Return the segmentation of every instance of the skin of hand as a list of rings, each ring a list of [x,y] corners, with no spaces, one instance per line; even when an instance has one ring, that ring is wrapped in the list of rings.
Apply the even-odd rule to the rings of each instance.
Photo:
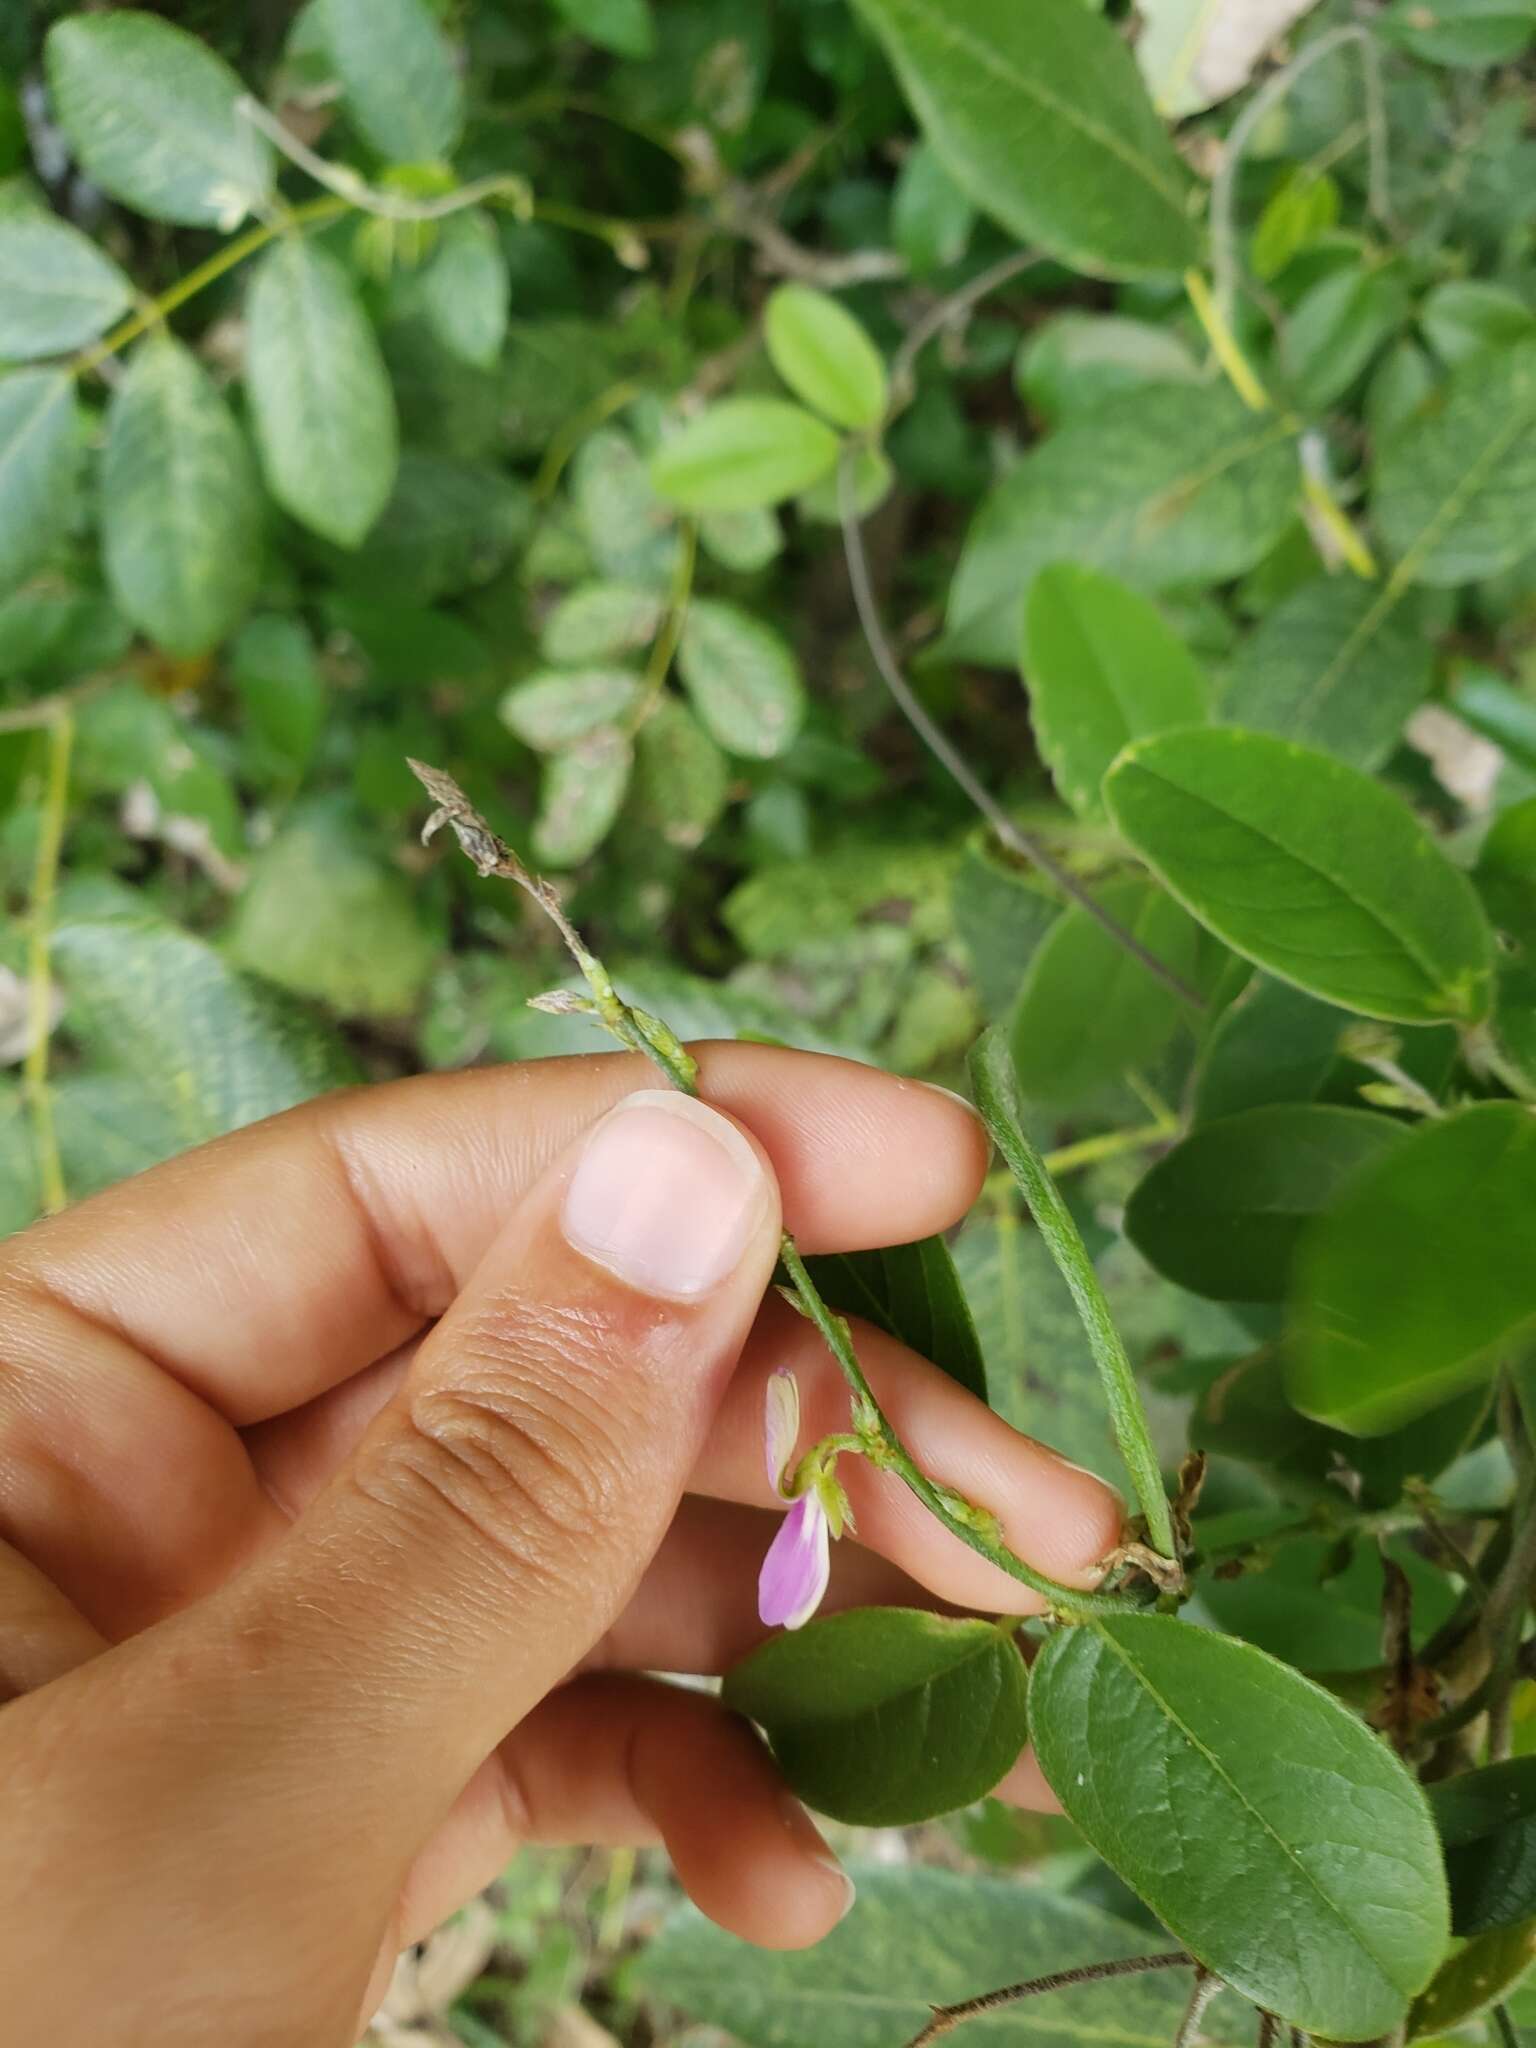
[[[0,1879],[0,1962],[9,2039],[238,2048],[346,2048],[383,1992],[394,1956],[490,1880],[524,1843],[666,1844],[685,1889],[721,1925],[769,1947],[816,1942],[848,1908],[849,1882],[749,1728],[708,1695],[646,1674],[719,1672],[759,1640],[755,1576],[778,1520],[761,1453],[765,1380],[790,1364],[803,1390],[803,1444],[847,1422],[844,1386],[814,1331],[768,1290],[782,1217],[807,1253],[903,1242],[953,1225],[976,1198],[987,1157],[980,1125],[955,1097],[848,1063],[764,1046],[699,1046],[704,1105],[649,1087],[644,1063],[620,1054],[430,1077],[322,1099],[165,1164],[0,1246],[0,1762],[8,1813]],[[873,1387],[924,1468],[999,1512],[1010,1544],[1049,1574],[1083,1585],[1119,1535],[1121,1503],[1105,1486],[1018,1433],[899,1343],[855,1331]],[[829,1607],[893,1600],[1027,1614],[1034,1597],[936,1526],[898,1482],[843,1460],[860,1538],[838,1544]],[[1027,1758],[1004,1788],[1024,1804],[1044,1794]]]

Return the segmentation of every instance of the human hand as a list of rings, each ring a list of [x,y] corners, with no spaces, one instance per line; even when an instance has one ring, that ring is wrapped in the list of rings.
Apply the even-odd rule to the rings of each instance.
[[[146,1174],[0,1247],[0,1700],[0,1770],[9,1800],[0,1882],[0,1975],[16,2040],[349,2044],[385,1985],[393,1957],[497,1873],[521,1842],[663,1843],[701,1909],[746,1938],[785,1948],[820,1939],[847,1908],[848,1883],[750,1731],[711,1698],[639,1674],[719,1672],[760,1638],[753,1585],[777,1521],[761,1453],[764,1383],[776,1365],[797,1373],[808,1441],[842,1424],[847,1395],[815,1332],[766,1290],[783,1217],[807,1252],[907,1241],[957,1221],[978,1192],[986,1145],[975,1119],[941,1093],[841,1062],[754,1046],[701,1048],[703,1105],[648,1090],[645,1064],[623,1054],[434,1077],[321,1100]],[[1120,1506],[1108,1489],[1018,1434],[900,1344],[865,1329],[858,1349],[878,1396],[925,1470],[999,1511],[1009,1544],[1051,1576],[1084,1584],[1118,1535]],[[838,1545],[829,1605],[928,1600],[1022,1614],[1032,1596],[936,1526],[897,1482],[844,1463],[862,1541]],[[1010,1789],[1034,1795],[1027,1761]]]

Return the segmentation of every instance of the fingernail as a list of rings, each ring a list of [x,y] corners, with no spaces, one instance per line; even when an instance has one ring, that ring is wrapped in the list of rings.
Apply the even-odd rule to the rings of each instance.
[[[728,1120],[695,1099],[670,1091],[642,1090],[624,1099],[593,1128],[565,1196],[562,1215],[563,1231],[570,1245],[639,1291],[666,1298],[691,1301],[709,1293],[733,1271],[753,1235],[767,1195],[767,1183],[755,1150]]]
[[[937,1095],[941,1096],[958,1105],[973,1118],[979,1119],[979,1113],[973,1103],[963,1094],[939,1084],[921,1081],[918,1085]]]
[[[844,1896],[838,1917],[840,1922],[856,1902],[856,1888],[835,1853],[817,1828],[801,1802],[792,1794],[785,1792],[779,1799],[780,1817],[795,1846],[841,1884]]]

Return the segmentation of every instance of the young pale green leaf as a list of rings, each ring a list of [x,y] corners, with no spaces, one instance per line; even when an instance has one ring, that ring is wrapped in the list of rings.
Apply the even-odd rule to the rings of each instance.
[[[1074,0],[1034,0],[1027,14],[1006,0],[858,0],[858,7],[883,44],[924,133],[964,193],[1011,234],[1094,276],[1123,277],[1177,273],[1198,261],[1198,243],[1190,214],[1188,180],[1120,35]]]
[[[1176,120],[1210,107],[1242,89],[1269,48],[1318,0],[1137,0],[1143,26],[1136,45],[1136,57],[1159,113]]]
[[[399,873],[367,853],[327,818],[320,814],[291,823],[257,855],[228,931],[227,950],[234,963],[342,1016],[387,1019],[410,1015],[441,952],[437,937],[422,921],[414,894]]]
[[[728,752],[749,758],[770,758],[783,752],[795,738],[805,713],[804,690],[794,652],[779,634],[745,611],[719,600],[695,600],[689,608],[678,648],[678,671],[699,716],[710,733]]]
[[[1006,1041],[995,1027],[983,1035],[972,1051],[969,1066],[974,1101],[990,1136],[1018,1184],[1070,1292],[1094,1356],[1119,1450],[1128,1470],[1152,1542],[1165,1556],[1174,1556],[1172,1522],[1156,1452],[1136,1380],[1102,1286],[1073,1217],[1023,1126],[1015,1074]]]
[[[1297,1408],[1352,1434],[1376,1435],[1491,1377],[1503,1355],[1536,1324],[1536,1272],[1528,1253],[1536,1220],[1536,1113],[1508,1101],[1478,1104],[1419,1126],[1400,1144],[1351,1180],[1338,1200],[1304,1235],[1297,1257],[1287,1387]]]
[[[129,305],[132,288],[121,270],[82,233],[62,222],[18,216],[0,220],[0,359],[24,361],[70,351],[98,337]]]
[[[1480,68],[1509,62],[1519,57],[1536,34],[1536,0],[1426,0],[1394,0],[1381,19],[1381,35],[1424,60],[1441,65]]]
[[[840,427],[857,430],[876,428],[885,413],[887,398],[885,366],[862,324],[829,294],[803,284],[781,284],[769,298],[764,317],[764,339],[772,365],[797,398]]]
[[[494,221],[479,209],[451,216],[440,228],[438,245],[423,277],[423,301],[427,321],[446,350],[472,365],[488,368],[496,363],[507,333],[511,284],[505,255]]]
[[[654,640],[665,608],[660,594],[643,586],[615,582],[590,582],[572,589],[557,603],[545,621],[541,636],[541,650],[547,659],[559,665],[601,662],[638,651]]]
[[[791,1788],[813,1808],[845,1822],[873,1826],[906,1826],[970,1803],[992,1789],[1017,1758],[1027,1735],[1027,1671],[1011,1634],[980,1620],[955,1620],[901,1607],[849,1610],[772,1637],[726,1674],[722,1698],[761,1727]]]
[[[1489,1009],[1493,959],[1491,933],[1468,878],[1448,861],[1400,798],[1359,771],[1320,753],[1257,732],[1217,727],[1161,735],[1127,748],[1104,783],[1110,814],[1133,846],[1194,916],[1245,957],[1314,994],[1365,1015],[1408,1023],[1478,1021]]]
[[[1374,521],[1388,550],[1397,557],[1397,579],[1445,587],[1491,576],[1526,554],[1536,513],[1536,341],[1475,357],[1453,375],[1439,404],[1411,417],[1381,450],[1374,467],[1371,504]]]
[[[463,91],[453,54],[424,0],[318,0],[318,27],[341,82],[346,108],[357,129],[380,155],[395,162],[423,162],[446,158],[456,146],[463,124]]]
[[[68,372],[32,369],[0,376],[0,596],[10,592],[44,559],[62,535],[70,517],[80,459],[74,382]]]
[[[1072,559],[1151,591],[1214,584],[1242,574],[1263,558],[1294,517],[1298,490],[1293,425],[1273,415],[1255,415],[1227,388],[1174,384],[1127,391],[1084,413],[1028,453],[984,500],[966,540],[950,593],[946,638],[951,652],[1008,667],[1018,658],[1020,604],[1035,574],[1050,562]]]
[[[575,31],[588,41],[625,58],[642,59],[652,56],[656,43],[656,27],[649,0],[554,0],[556,9]]]
[[[1339,220],[1341,197],[1336,181],[1326,173],[1319,174],[1308,167],[1299,167],[1286,176],[1267,201],[1255,228],[1248,256],[1255,275],[1267,282],[1278,276],[1296,256],[1328,233]]]
[[[1445,1851],[1455,1933],[1467,1937],[1517,1925],[1536,1914],[1536,1757],[1525,1756],[1467,1772],[1430,1787],[1430,1805]]]
[[[1429,692],[1433,676],[1433,645],[1405,614],[1400,592],[1358,579],[1341,577],[1306,583],[1280,601],[1240,645],[1218,711],[1223,720],[1255,730],[1272,732],[1331,754],[1363,770],[1377,769],[1399,743],[1406,719]]]
[[[892,238],[914,275],[924,277],[959,260],[969,245],[976,212],[970,200],[952,178],[936,150],[926,142],[919,142],[909,151],[898,174],[892,197]]]
[[[704,553],[723,567],[745,573],[753,573],[767,566],[782,550],[783,536],[777,515],[768,507],[755,507],[736,511],[705,513],[699,519],[699,541]]]
[[[756,2048],[895,2048],[931,2021],[933,2004],[964,1999],[1004,1983],[1145,1953],[1158,1944],[1144,1924],[1132,1924],[1045,1884],[1021,1884],[1015,1876],[964,1875],[914,1864],[897,1866],[852,1866],[858,1897],[852,1912],[824,1941],[799,1952],[774,1952],[747,1945],[684,1906],[635,1959],[635,1980],[650,1994]],[[1094,1984],[1000,2008],[970,2026],[988,2048],[1167,2048],[1177,2031],[1190,1988],[1189,1971],[1162,1971]],[[1201,2037],[1220,2048],[1252,2042],[1252,2011],[1225,1995],[1207,2010]]]
[[[600,847],[622,808],[633,764],[633,743],[622,733],[609,725],[587,733],[568,748],[551,756],[544,768],[539,813],[532,833],[535,858],[550,867],[576,867]]]
[[[1030,1732],[1047,1781],[1088,1841],[1204,1965],[1252,2002],[1316,2036],[1348,2041],[1389,2033],[1431,1977],[1449,1942],[1448,1907],[1439,1847],[1423,1793],[1389,1748],[1332,1696],[1258,1650],[1165,1616],[1126,1615],[1057,1629],[1033,1666]]]
[[[394,400],[377,342],[346,273],[331,255],[295,237],[285,240],[262,259],[250,296],[246,371],[262,464],[273,495],[300,522],[343,547],[356,547],[385,507],[395,481],[398,458]]]
[[[1210,694],[1202,670],[1150,601],[1109,576],[1071,563],[1046,566],[1036,577],[1025,605],[1022,662],[1036,738],[1059,792],[1080,816],[1103,816],[1101,783],[1106,770],[1128,742],[1168,728],[1199,723],[1206,716]]]
[[[661,497],[691,512],[744,510],[776,504],[807,488],[836,464],[840,443],[832,428],[802,408],[782,399],[744,396],[721,400],[683,426],[654,456],[650,469],[651,482]]]
[[[147,910],[65,918],[55,937],[54,954],[68,997],[71,1027],[117,1073],[134,1082],[142,1099],[168,1118],[179,1146],[198,1144],[357,1078],[355,1066],[335,1035],[277,991],[234,970],[214,949]]]
[[[268,143],[236,107],[245,89],[237,75],[198,38],[154,15],[129,8],[69,16],[53,25],[45,45],[47,78],[54,112],[86,176],[111,196],[150,218],[229,232],[268,197],[273,170]]]
[[[1274,1103],[1307,1103],[1317,1098],[1337,1061],[1340,1035],[1350,1022],[1347,1015],[1283,981],[1257,976],[1250,988],[1221,1014],[1205,1043],[1196,1076],[1195,1119],[1199,1124]]]
[[[1280,1104],[1204,1124],[1153,1166],[1132,1194],[1125,1212],[1125,1229],[1132,1242],[1157,1270],[1187,1290],[1217,1300],[1267,1302],[1284,1300],[1297,1243],[1306,1220],[1326,1210],[1351,1175],[1403,1139],[1403,1127],[1388,1118],[1362,1110],[1313,1104]]]
[[[1058,918],[1030,958],[1011,1025],[1011,1044],[1019,1084],[1027,1100],[1066,1105],[1077,1103],[1155,1056],[1174,1034],[1185,1011],[1177,995],[1153,975],[1086,911],[1074,904]],[[1163,891],[1136,878],[1096,889],[1100,904],[1181,979],[1189,981],[1196,967],[1200,933],[1186,912]]]
[[[639,678],[627,670],[591,667],[541,673],[511,687],[500,700],[501,721],[525,744],[540,751],[555,752],[627,716],[637,706],[642,691]]]
[[[666,694],[658,700],[636,734],[634,773],[630,791],[633,815],[668,844],[685,849],[697,847],[722,814],[729,792],[731,772],[724,754],[686,705]]]
[[[230,677],[242,704],[248,735],[290,774],[301,773],[311,759],[326,716],[327,693],[311,635],[301,621],[269,613],[249,620],[234,641],[230,654]]]
[[[839,1313],[858,1316],[909,1346],[983,1401],[987,1398],[986,1375],[977,1332],[948,1247],[941,1236],[904,1245],[854,1253],[822,1255],[806,1262],[825,1304]]]
[[[167,335],[142,343],[111,400],[100,477],[102,544],[108,579],[122,611],[159,645],[177,657],[197,656],[216,645],[237,623],[254,595],[261,567],[261,498],[252,459],[243,434],[211,380],[189,350]]]
[[[1410,2041],[1438,2040],[1484,2012],[1525,1980],[1536,1957],[1536,1917],[1520,1925],[1476,1937],[1446,1962],[1411,2011],[1406,2038]]]

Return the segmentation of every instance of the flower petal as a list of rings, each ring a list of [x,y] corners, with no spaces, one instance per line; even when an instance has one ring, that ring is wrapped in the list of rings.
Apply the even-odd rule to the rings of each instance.
[[[784,1518],[764,1560],[759,1579],[759,1613],[764,1625],[798,1629],[813,1616],[826,1592],[830,1574],[830,1540],[826,1512],[814,1491],[799,1498]]]
[[[797,1382],[791,1369],[780,1367],[773,1372],[767,1381],[765,1402],[765,1456],[770,1485],[785,1499],[785,1482],[793,1461],[800,1429],[800,1407]]]

